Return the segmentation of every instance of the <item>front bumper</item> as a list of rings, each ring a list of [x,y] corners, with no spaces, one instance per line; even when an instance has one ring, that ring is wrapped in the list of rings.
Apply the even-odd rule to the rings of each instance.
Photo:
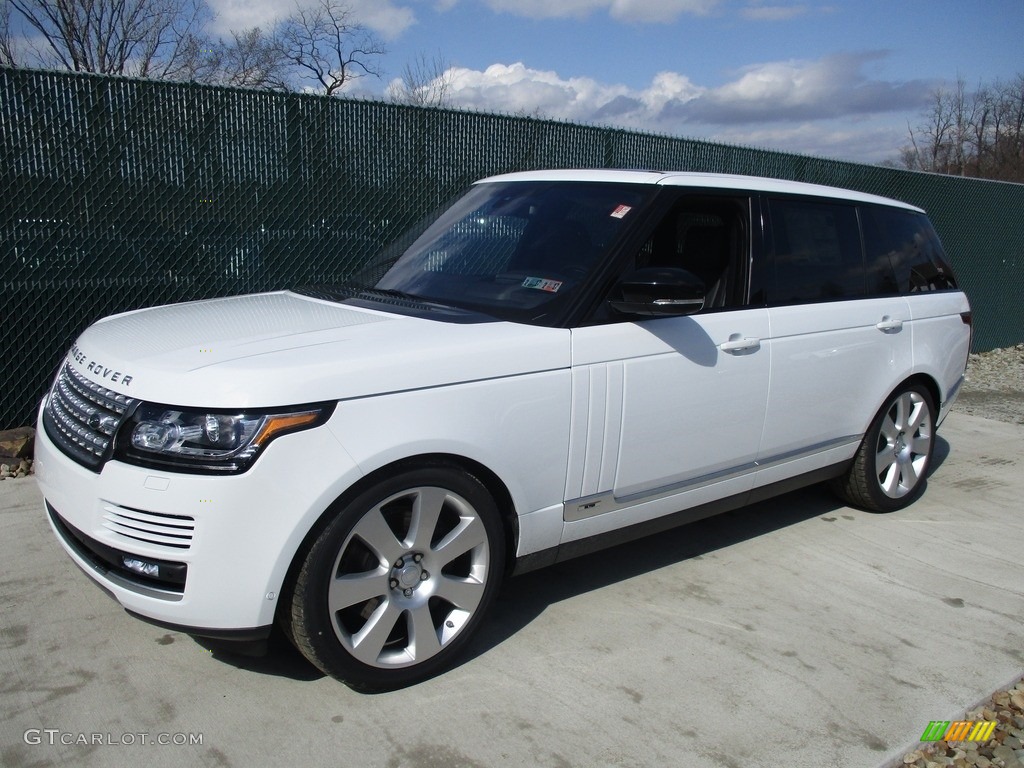
[[[246,473],[227,477],[155,471],[109,460],[97,474],[79,465],[54,446],[40,420],[38,424],[34,469],[43,494],[49,523],[66,552],[84,571],[128,611],[150,621],[194,634],[228,639],[260,637],[272,626],[284,578],[305,536],[325,510],[361,473],[326,425],[276,439]]]

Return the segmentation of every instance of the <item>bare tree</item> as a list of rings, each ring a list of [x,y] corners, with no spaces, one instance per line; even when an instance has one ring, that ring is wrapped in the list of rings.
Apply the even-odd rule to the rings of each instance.
[[[38,35],[39,45],[30,47],[34,65],[55,66],[77,71],[159,78],[176,78],[198,66],[194,57],[200,54],[205,44],[202,29],[211,16],[204,0],[7,0],[11,6]]]
[[[10,32],[10,14],[11,10],[9,5],[4,3],[0,11],[0,66],[17,66],[17,58],[13,41]]]
[[[280,38],[287,58],[306,80],[311,80],[327,95],[339,95],[344,85],[351,80],[366,75],[380,76],[373,58],[386,52],[383,45],[369,30],[354,21],[350,7],[340,0],[319,0],[313,7],[298,6],[292,16],[281,23]]]
[[[241,32],[231,31],[231,41],[219,43],[218,54],[219,70],[214,80],[220,84],[268,90],[289,90],[287,75],[288,59],[281,39],[275,34],[267,34],[257,27]]]
[[[422,52],[411,62],[406,64],[400,79],[395,81],[388,89],[390,98],[395,102],[422,106],[446,106],[450,105],[453,80],[453,72],[450,64],[439,52],[430,58]]]
[[[900,156],[902,166],[914,170],[1024,182],[1024,74],[1019,74],[1012,82],[981,85],[973,92],[967,89],[963,80],[958,78],[953,88],[942,88],[934,91],[930,108],[922,114],[922,122],[915,128],[908,125],[909,144],[901,149]]]

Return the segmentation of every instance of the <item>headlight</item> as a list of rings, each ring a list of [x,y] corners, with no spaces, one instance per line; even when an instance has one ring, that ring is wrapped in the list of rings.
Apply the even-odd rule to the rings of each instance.
[[[284,411],[251,411],[231,413],[220,411],[189,410],[143,402],[126,422],[117,442],[116,455],[123,460],[138,464],[159,466],[187,471],[240,472],[248,468],[260,451],[277,436],[322,424],[330,414],[331,408],[324,405],[304,406]]]

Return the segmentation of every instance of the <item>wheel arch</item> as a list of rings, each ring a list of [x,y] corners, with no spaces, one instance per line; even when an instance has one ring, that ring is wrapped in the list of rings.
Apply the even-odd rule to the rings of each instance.
[[[933,377],[926,373],[918,372],[906,377],[888,391],[876,404],[876,409],[870,414],[862,434],[866,433],[881,409],[885,407],[894,395],[908,386],[916,384],[922,386],[928,393],[932,400],[936,418],[941,406],[941,397],[938,383]]]
[[[931,376],[925,373],[916,373],[906,379],[896,388],[890,393],[890,397],[901,388],[913,384],[919,384],[925,388],[930,396],[935,410],[934,416],[937,420],[938,413],[941,408],[942,402],[942,395],[939,388],[938,382]]]
[[[474,477],[483,484],[494,500],[499,512],[505,536],[506,574],[510,573],[514,564],[519,534],[518,519],[511,493],[496,473],[481,463],[463,456],[444,453],[430,453],[402,458],[380,467],[364,476],[351,485],[329,504],[310,527],[299,545],[292,554],[282,587],[282,597],[290,593],[305,556],[322,531],[351,500],[388,476],[407,470],[434,467],[444,467],[462,471]],[[278,619],[282,619],[282,606],[287,605],[287,600],[278,600],[276,611]]]

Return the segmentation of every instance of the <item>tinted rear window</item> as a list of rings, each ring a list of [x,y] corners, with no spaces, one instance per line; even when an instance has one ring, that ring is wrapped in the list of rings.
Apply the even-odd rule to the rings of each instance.
[[[862,210],[867,262],[875,274],[874,293],[911,293],[955,288],[956,284],[937,235],[927,217],[917,212],[866,206]]]
[[[775,272],[775,288],[769,292],[769,301],[774,304],[807,302],[862,297],[866,291],[864,266],[856,208],[852,205],[795,200],[774,199],[770,201]]]

